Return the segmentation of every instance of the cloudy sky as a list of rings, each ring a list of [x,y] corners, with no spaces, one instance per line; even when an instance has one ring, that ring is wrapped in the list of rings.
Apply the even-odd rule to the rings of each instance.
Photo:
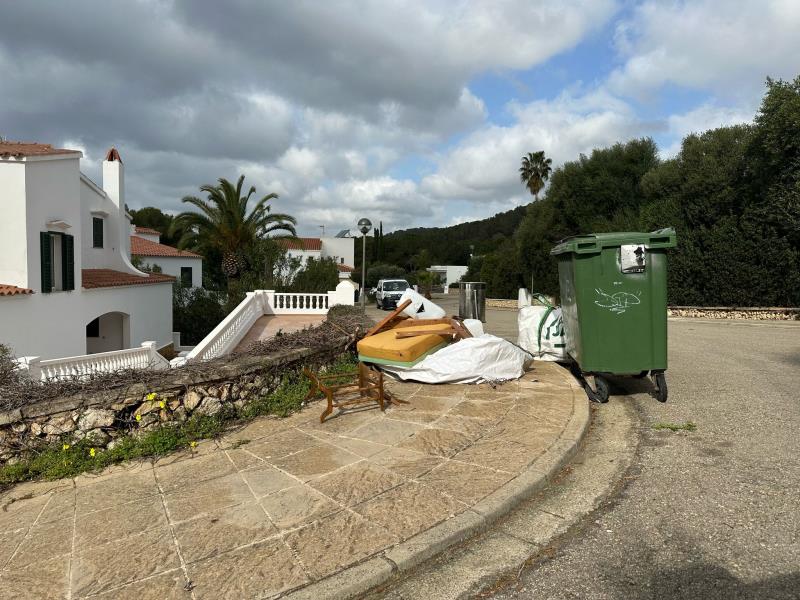
[[[791,78],[800,73],[800,2],[793,0],[614,1],[458,0],[249,1],[143,0],[139,1],[31,0],[4,3],[0,19],[0,136],[82,149],[84,171],[99,182],[99,162],[110,145],[118,147],[127,168],[127,201],[132,208],[153,205],[169,211],[181,211],[181,197],[222,176],[233,180],[241,173],[263,193],[278,192],[275,210],[296,215],[303,235],[352,227],[360,216],[383,221],[386,230],[422,225],[445,225],[487,216],[529,201],[516,173],[522,154],[542,149],[558,164],[598,147],[639,136],[653,136],[665,157],[675,152],[685,133],[753,119],[767,76]]]

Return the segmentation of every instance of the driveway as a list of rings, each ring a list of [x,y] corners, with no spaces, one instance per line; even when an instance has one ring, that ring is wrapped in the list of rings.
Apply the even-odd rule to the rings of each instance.
[[[639,382],[619,380],[610,402],[631,403],[639,412],[642,421],[640,450],[620,495],[581,524],[564,540],[547,550],[513,585],[494,594],[495,599],[526,598],[754,598],[800,598],[800,367],[800,323],[688,320],[670,320],[669,402],[662,406],[645,393]],[[696,423],[695,431],[656,429],[659,424],[679,424]]]

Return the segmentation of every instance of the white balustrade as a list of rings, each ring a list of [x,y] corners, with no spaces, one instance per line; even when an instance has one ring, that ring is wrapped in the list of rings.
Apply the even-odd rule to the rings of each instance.
[[[272,310],[273,314],[327,314],[329,307],[329,293],[273,293]]]
[[[264,314],[262,295],[257,291],[247,293],[246,298],[198,344],[186,356],[183,361],[174,361],[172,365],[201,360],[208,360],[227,354],[236,346],[252,327],[256,320]]]
[[[86,355],[43,360],[36,357],[23,357],[17,361],[18,368],[27,370],[32,379],[45,381],[49,380],[66,379],[86,377],[92,374],[113,372],[126,369],[169,369],[170,363],[156,351],[156,342],[149,341],[142,343],[141,347]]]
[[[222,322],[188,353],[171,360],[171,366],[176,367],[189,362],[213,359],[230,353],[241,341],[253,326],[258,318],[265,315],[326,315],[330,307],[339,304],[354,305],[354,286],[349,283],[340,283],[335,291],[323,293],[284,293],[271,290],[259,290],[248,292],[246,297]]]

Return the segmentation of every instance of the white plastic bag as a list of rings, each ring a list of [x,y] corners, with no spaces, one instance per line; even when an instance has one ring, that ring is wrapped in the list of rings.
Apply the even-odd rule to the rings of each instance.
[[[482,323],[479,319],[464,319],[463,323],[466,328],[472,336],[477,337],[484,335],[484,331]]]
[[[530,355],[506,340],[489,334],[476,337],[467,338],[443,348],[428,356],[412,367],[401,367],[393,365],[380,365],[381,369],[403,380],[410,380],[425,383],[475,383],[503,381],[517,379],[523,375],[525,363],[531,360]]]
[[[407,308],[403,310],[403,313],[414,319],[437,319],[446,317],[446,312],[440,307],[408,287],[397,301],[398,306],[410,298],[411,303]]]
[[[548,303],[520,308],[518,316],[518,345],[531,353],[538,359],[551,361],[568,361],[566,350],[562,311],[560,307],[555,307]]]

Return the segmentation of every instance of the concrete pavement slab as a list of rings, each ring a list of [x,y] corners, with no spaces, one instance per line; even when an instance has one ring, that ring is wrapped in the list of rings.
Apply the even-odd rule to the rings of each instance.
[[[0,536],[12,550],[0,553],[0,585],[8,580],[8,590],[25,584],[27,565],[41,565],[42,579],[56,591],[54,596],[159,597],[230,598],[258,598],[288,592],[308,595],[332,593],[334,582],[346,582],[342,594],[359,593],[477,533],[546,481],[576,444],[589,419],[585,396],[558,365],[537,362],[521,381],[495,386],[440,386],[390,382],[393,393],[410,403],[391,406],[383,413],[374,406],[339,414],[320,425],[317,403],[284,420],[260,419],[204,446],[201,453],[178,453],[157,461],[120,465],[100,474],[83,475],[71,481],[17,486],[0,497]]]

